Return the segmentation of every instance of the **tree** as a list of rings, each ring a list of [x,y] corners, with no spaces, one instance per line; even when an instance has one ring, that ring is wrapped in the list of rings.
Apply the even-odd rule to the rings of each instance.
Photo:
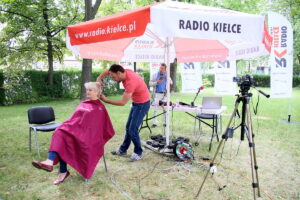
[[[2,57],[0,64],[8,65],[22,62],[27,65],[35,61],[48,61],[48,83],[51,87],[53,84],[53,59],[62,60],[65,48],[65,35],[62,31],[70,24],[74,24],[79,16],[80,16],[77,0],[11,0],[0,0],[0,22],[3,27],[0,33],[1,34],[0,47],[2,50],[0,53],[0,57]]]
[[[176,79],[177,75],[176,77],[177,71],[177,59],[175,59],[173,63],[170,63],[170,76],[172,80],[173,83],[170,88],[170,91],[177,92],[177,83]]]
[[[268,5],[270,10],[277,12],[285,16],[290,22],[292,26],[293,30],[294,44],[293,49],[294,47],[294,64],[293,69],[294,73],[299,75],[300,73],[300,1],[298,0],[279,0],[272,2],[272,4]]]
[[[83,84],[91,80],[92,70],[92,59],[83,59],[82,66],[82,77],[80,99],[84,100],[86,96],[86,92]],[[102,0],[96,0],[93,6],[92,1],[93,0],[85,0],[85,14],[84,21],[88,21],[94,19],[95,17]]]

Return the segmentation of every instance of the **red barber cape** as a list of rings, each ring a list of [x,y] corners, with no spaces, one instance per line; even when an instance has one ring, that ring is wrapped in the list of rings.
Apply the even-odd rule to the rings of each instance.
[[[102,156],[104,152],[104,145],[115,133],[105,106],[98,100],[85,100],[76,109],[70,118],[63,123],[54,132],[49,150],[57,152],[60,158],[79,172],[83,176],[87,179],[91,177],[99,160]]]

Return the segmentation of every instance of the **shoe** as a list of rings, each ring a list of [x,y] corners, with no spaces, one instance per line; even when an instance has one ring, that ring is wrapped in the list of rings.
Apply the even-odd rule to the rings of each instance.
[[[58,185],[63,182],[64,182],[64,181],[70,174],[70,173],[68,170],[65,176],[62,180],[58,180],[58,179],[53,182],[54,185]]]
[[[128,154],[126,152],[122,152],[118,149],[119,150],[112,151],[111,154],[114,155],[125,156]]]
[[[32,165],[38,169],[42,169],[49,172],[53,171],[53,166],[52,165],[48,165],[41,163],[43,162],[37,161],[32,161]]]
[[[130,162],[134,162],[142,159],[142,155],[139,155],[135,153],[133,153],[130,158],[129,161]]]
[[[156,126],[158,125],[154,124],[150,127],[153,128],[158,127]]]

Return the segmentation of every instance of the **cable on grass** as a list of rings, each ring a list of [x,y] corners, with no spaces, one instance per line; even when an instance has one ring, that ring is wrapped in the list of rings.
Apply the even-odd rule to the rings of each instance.
[[[116,188],[122,195],[128,199],[132,200],[132,199],[128,193],[124,190],[123,189],[119,184],[118,185],[115,178],[115,174],[117,174],[119,172],[124,171],[128,169],[134,168],[143,169],[150,169],[154,171],[155,170],[168,170],[172,168],[173,166],[169,168],[153,168],[145,166],[130,166],[132,167],[121,168],[113,172],[111,176],[111,181]]]
[[[172,161],[166,160],[168,161],[160,161],[156,163],[155,163],[154,167],[142,166],[132,166],[124,168],[121,168],[113,172],[110,178],[112,183],[115,187],[122,195],[128,199],[132,200],[132,197],[118,184],[114,175],[122,171],[124,171],[128,169],[136,168],[141,169],[148,169],[151,171],[143,177],[139,179],[138,183],[139,185],[139,191],[141,195],[142,198],[145,199],[150,200],[150,198],[147,199],[141,192],[141,181],[148,177],[155,171],[168,171],[173,169],[180,168],[184,167],[184,169],[189,171],[189,175],[191,170],[192,171],[193,170],[189,168],[195,167],[191,164],[193,163],[188,163],[188,165],[184,162],[178,162]],[[157,165],[163,162],[171,162],[175,164],[170,167],[166,168],[157,168]],[[203,164],[200,165],[196,167],[202,169],[203,167],[203,169],[207,170],[206,166]],[[184,178],[182,179],[188,178],[188,176],[187,176]],[[195,163],[199,164],[196,162],[195,162]]]
[[[151,171],[138,180],[138,184],[139,192],[142,198],[148,200],[154,200],[146,197],[142,194],[141,190],[142,186],[141,181],[145,179],[151,175],[154,171],[166,171],[181,168],[183,168],[189,172],[189,175],[181,179],[185,179],[188,178],[190,174],[194,169],[194,164],[196,164],[197,168],[199,168],[203,170],[208,170],[211,168],[200,162],[198,161],[200,160],[204,162],[211,163],[210,159],[208,158],[203,158],[200,157],[196,158],[192,162],[186,163],[188,162],[177,162],[168,160],[166,161],[160,161],[156,163],[153,167],[143,166],[134,166],[123,168],[121,168],[112,173],[111,177],[111,181],[113,184],[122,195],[128,199],[132,200],[132,199],[128,193],[118,184],[115,178],[115,174],[119,172],[124,171],[128,169],[134,168],[143,169],[147,169]],[[244,175],[239,171],[227,166],[223,165],[219,163],[212,163],[214,165],[221,166],[222,168],[230,170],[239,175],[243,178],[249,181],[252,181],[248,177]],[[157,168],[158,165],[163,162],[174,162],[174,165],[170,167],[164,168]],[[220,187],[220,184],[217,183],[215,179],[213,179],[213,183],[214,182],[219,186],[218,188],[219,192],[227,186]],[[260,187],[262,192],[271,200],[273,200],[273,198],[266,192]],[[166,200],[161,198],[160,198],[160,200]],[[172,179],[175,180],[181,180],[179,179]]]
[[[230,170],[241,176],[243,178],[249,181],[249,182],[253,181],[248,177],[243,174],[243,173],[238,170],[232,168],[221,164],[219,163],[213,163],[211,164],[213,165],[217,165],[222,167],[222,168]],[[260,187],[261,191],[271,200],[272,200],[274,199],[270,196],[272,195],[270,195],[261,188],[261,185]],[[200,158],[202,161],[212,163],[209,160],[204,160]]]
[[[147,177],[151,175],[156,168],[156,166],[162,161],[160,161],[156,163],[152,169],[150,169],[150,172],[143,177],[138,180],[139,192],[142,198],[142,199],[146,199],[150,200],[150,198],[145,198],[143,194],[141,192],[141,181]]]

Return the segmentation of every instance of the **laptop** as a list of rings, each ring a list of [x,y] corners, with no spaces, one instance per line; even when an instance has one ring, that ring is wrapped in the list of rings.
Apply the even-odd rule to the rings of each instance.
[[[222,106],[222,97],[203,97],[202,100],[202,108],[205,109],[220,109]]]

